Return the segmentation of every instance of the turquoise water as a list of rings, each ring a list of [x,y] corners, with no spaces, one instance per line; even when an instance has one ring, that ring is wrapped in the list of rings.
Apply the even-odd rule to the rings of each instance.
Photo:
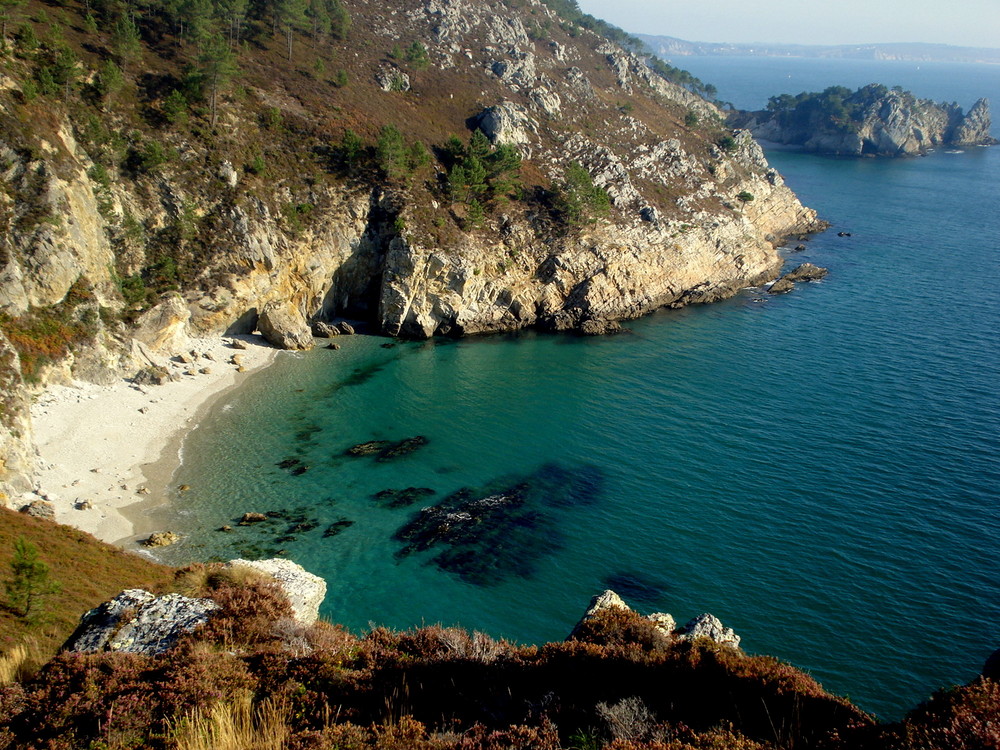
[[[886,717],[895,717],[938,687],[969,680],[1000,641],[1000,404],[998,400],[1000,297],[1000,148],[902,161],[841,161],[782,151],[769,156],[804,200],[836,225],[793,258],[829,267],[829,279],[762,302],[754,290],[714,305],[660,312],[632,324],[628,335],[588,340],[531,334],[383,346],[385,339],[341,337],[342,350],[283,356],[215,409],[188,439],[176,481],[192,488],[175,499],[173,524],[192,536],[168,553],[172,561],[282,551],[329,581],[324,614],[353,628],[455,623],[526,643],[565,638],[592,594],[611,584],[641,611],[669,611],[680,621],[709,610],[742,635],[747,651],[776,655],[810,671],[827,687]],[[456,543],[412,550],[429,536],[394,537],[422,508],[443,501],[479,520],[472,531],[458,522]],[[346,448],[370,440],[394,441],[424,436],[427,444],[391,461],[345,455]],[[1000,91],[996,74],[955,81],[955,100]],[[249,511],[284,510],[286,517],[227,533],[213,530]],[[409,486],[435,492],[397,509],[375,493]],[[506,514],[481,516],[483,497],[505,497]],[[723,69],[708,73],[683,62],[728,97]]]

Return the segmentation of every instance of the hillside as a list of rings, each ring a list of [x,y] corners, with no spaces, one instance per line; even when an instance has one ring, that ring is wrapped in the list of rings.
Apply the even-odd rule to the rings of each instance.
[[[293,578],[273,579],[240,565],[193,566],[179,571],[156,569],[130,556],[63,527],[6,513],[14,532],[37,544],[54,575],[66,584],[59,610],[74,602],[80,611],[101,601],[76,584],[103,563],[102,581],[131,589],[123,598],[135,606],[100,610],[67,641],[67,648],[39,668],[10,647],[18,618],[0,617],[0,636],[6,645],[0,658],[0,748],[223,748],[490,750],[774,750],[781,748],[840,750],[958,750],[996,747],[1000,723],[996,655],[972,684],[938,693],[898,723],[879,723],[845,699],[828,694],[812,677],[774,659],[744,653],[730,630],[710,628],[688,636],[664,613],[643,617],[608,591],[597,598],[566,641],[535,646],[496,641],[487,634],[434,626],[398,633],[378,627],[361,636],[314,618],[320,601],[296,605]],[[51,637],[68,637],[73,625],[59,617],[49,625]],[[160,591],[183,591],[156,598],[134,589],[152,584]],[[191,621],[193,606],[209,615]],[[300,569],[298,575],[326,584]]]
[[[781,263],[773,245],[781,236],[819,228],[814,212],[801,206],[749,136],[729,133],[714,106],[689,90],[701,83],[626,51],[581,24],[621,37],[563,4],[557,12],[536,0],[405,0],[391,8],[372,2],[206,3],[68,2],[53,6],[33,0],[4,6],[8,42],[0,86],[0,226],[0,375],[8,385],[0,439],[0,491],[13,497],[31,485],[30,431],[21,382],[32,388],[69,379],[108,380],[183,349],[187,336],[254,331],[262,311],[273,312],[308,342],[307,323],[347,316],[385,334],[420,338],[521,329],[601,331],[661,306],[711,301],[776,275]]]

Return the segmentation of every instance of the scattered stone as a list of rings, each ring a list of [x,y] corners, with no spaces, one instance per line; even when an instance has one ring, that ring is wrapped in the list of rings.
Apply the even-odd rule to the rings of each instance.
[[[177,487],[178,491],[182,492],[186,492],[190,490],[191,489],[190,485],[186,484],[182,484]]]
[[[267,520],[267,516],[261,513],[253,512],[245,512],[239,521],[239,525],[245,526],[266,521]]]
[[[850,237],[853,235],[849,232],[848,232],[840,231],[842,232],[838,232],[837,236],[840,237]]]
[[[217,530],[219,531],[228,533],[233,531],[233,528],[229,525],[223,525]]]
[[[207,360],[210,361],[216,361],[216,359],[214,355],[209,351],[205,351],[207,352],[202,353],[202,358]]]
[[[212,373],[211,368],[207,367],[206,367],[199,369],[199,373],[201,374],[208,375]]]
[[[209,599],[195,599],[176,594],[170,594],[159,597],[140,589],[125,590],[112,600],[84,614],[77,628],[64,645],[64,650],[75,653],[90,653],[109,651],[155,655],[164,653],[174,646],[181,636],[204,624],[219,606]]]
[[[388,342],[386,343],[380,344],[380,348],[387,349],[391,349],[396,347],[396,343],[392,342]]]
[[[312,324],[312,332],[315,337],[324,338],[329,338],[340,335],[340,329],[335,325],[322,321],[317,321]]]
[[[782,277],[774,282],[768,289],[768,294],[778,294],[790,292],[794,287],[794,282],[784,277]]]
[[[149,366],[138,371],[132,378],[132,382],[134,386],[160,385],[178,379],[164,367],[158,366]]]
[[[150,493],[149,489],[144,486],[140,486],[136,491],[136,494],[145,495],[149,495]]]
[[[220,165],[218,174],[220,179],[230,188],[235,188],[240,177],[230,161],[224,160]]]
[[[183,364],[191,364],[197,359],[197,355],[193,355],[189,353],[181,353],[175,356],[175,360]]]
[[[149,410],[148,407],[140,407],[138,410],[139,413],[144,414],[148,413]]]
[[[93,508],[92,502],[88,500],[78,500],[74,505],[75,509],[83,511],[84,510],[89,510]]]
[[[349,323],[345,321],[342,321],[336,324],[341,334],[346,335],[355,335],[356,331],[353,326]]]
[[[338,350],[341,348],[339,344],[334,343],[330,343],[324,348],[331,350]]]
[[[146,539],[140,543],[147,547],[162,547],[171,545],[180,541],[181,537],[173,532],[167,531],[165,532],[157,532],[153,533]]]
[[[241,365],[236,368],[236,372],[241,373],[246,372],[246,368]]]
[[[327,586],[325,580],[307,571],[301,566],[289,560],[274,559],[254,561],[235,559],[226,564],[231,568],[242,567],[252,569],[270,576],[280,585],[291,604],[295,620],[306,626],[312,625],[318,619],[318,610],[325,596]]]
[[[229,344],[232,348],[242,350],[246,350],[250,347],[247,343],[240,339],[232,339]]]
[[[50,502],[42,500],[34,500],[20,509],[20,512],[32,517],[55,521],[55,506]]]
[[[235,365],[239,365],[243,364],[243,354],[233,354],[230,359],[230,363]]]
[[[794,250],[797,252],[805,251],[806,249],[806,245],[802,244],[801,244],[794,246]]]

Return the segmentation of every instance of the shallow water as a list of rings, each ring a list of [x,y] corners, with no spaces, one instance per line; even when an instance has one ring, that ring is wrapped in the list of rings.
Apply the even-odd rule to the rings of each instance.
[[[184,463],[174,481],[193,488],[175,499],[173,524],[191,538],[164,553],[173,561],[283,552],[329,581],[324,615],[361,631],[371,623],[401,627],[442,621],[529,643],[565,637],[593,594],[611,585],[642,611],[669,611],[680,621],[710,610],[743,636],[746,650],[777,655],[810,671],[826,686],[885,716],[896,716],[940,685],[968,681],[1000,641],[1000,513],[1000,405],[998,401],[1000,282],[999,148],[901,161],[846,161],[785,152],[769,155],[795,190],[836,226],[791,259],[827,266],[830,277],[774,299],[753,289],[720,304],[658,313],[631,324],[632,333],[608,338],[570,338],[533,334],[383,346],[385,339],[341,336],[342,350],[283,356],[214,409],[184,444]],[[396,441],[422,435],[427,443],[392,461],[344,455],[349,447],[370,440]],[[447,501],[449,510],[472,518],[397,538],[420,508]],[[247,528],[233,524],[243,511],[277,511],[285,515]],[[380,490],[413,488],[430,490],[415,498],[375,498]],[[721,79],[683,61],[696,74],[727,92]]]

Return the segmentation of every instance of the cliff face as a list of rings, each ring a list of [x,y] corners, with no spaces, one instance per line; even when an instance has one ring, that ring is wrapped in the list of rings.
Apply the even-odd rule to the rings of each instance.
[[[918,155],[939,147],[996,144],[990,133],[991,121],[988,101],[980,98],[967,114],[956,104],[945,104],[916,98],[910,93],[872,84],[852,93],[835,86],[819,94],[801,94],[797,97],[784,96],[772,98],[768,111],[732,114],[730,122],[750,129],[756,137],[778,143],[801,146],[810,151],[829,154],[861,156],[901,156]]]
[[[164,356],[183,348],[187,336],[254,331],[262,307],[274,302],[295,309],[310,321],[343,316],[368,320],[388,335],[473,334],[524,328],[600,330],[605,322],[635,317],[661,306],[713,301],[776,275],[780,264],[773,244],[780,236],[819,229],[815,213],[799,204],[748,133],[730,134],[715,106],[650,70],[644,59],[565,21],[538,1],[513,10],[493,1],[413,0],[390,12],[377,3],[350,2],[353,26],[343,41],[299,33],[285,60],[285,36],[271,38],[267,18],[256,24],[256,56],[243,52],[241,84],[224,102],[214,129],[196,102],[177,118],[167,119],[170,81],[181,91],[180,74],[163,73],[192,45],[178,42],[166,58],[150,41],[115,99],[100,93],[99,59],[86,56],[112,48],[112,34],[76,39],[77,27],[67,27],[63,45],[78,44],[79,99],[70,84],[52,96],[29,96],[33,73],[27,52],[0,78],[0,326],[41,336],[31,322],[57,320],[64,339],[41,342],[28,374],[35,385],[72,378],[100,379],[134,371],[137,340],[145,356]],[[489,137],[488,152],[510,145],[521,155],[520,188],[486,199],[482,218],[474,217],[475,201],[456,197],[445,156],[449,135],[478,128]],[[610,209],[571,223],[560,212],[558,198],[575,164],[607,195]],[[24,456],[30,455],[30,424],[11,416],[0,444],[17,447],[0,470],[0,481],[25,486]],[[388,125],[401,126],[406,153],[431,154],[402,177],[391,174],[376,136]],[[320,75],[302,73],[315,54],[348,66],[337,85]],[[348,164],[345,143],[347,132],[360,134],[360,156]],[[5,358],[13,382],[21,382],[15,359]],[[164,32],[150,22],[145,39]]]

